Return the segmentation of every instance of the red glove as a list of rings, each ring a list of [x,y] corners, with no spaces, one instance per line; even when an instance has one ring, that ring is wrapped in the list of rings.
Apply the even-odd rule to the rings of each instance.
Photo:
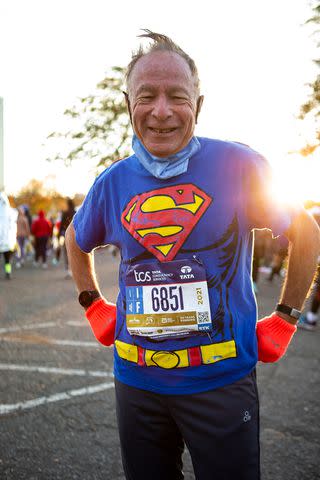
[[[275,312],[271,316],[263,318],[263,319],[257,322],[256,331],[258,346],[258,360],[268,363],[275,362],[281,358],[285,353],[290,342],[297,329],[295,325],[291,324],[279,316]]]
[[[86,310],[85,315],[89,322],[93,332],[97,340],[102,344],[106,346],[111,346],[114,342],[116,319],[116,305],[106,302],[106,299],[101,298],[97,300]]]

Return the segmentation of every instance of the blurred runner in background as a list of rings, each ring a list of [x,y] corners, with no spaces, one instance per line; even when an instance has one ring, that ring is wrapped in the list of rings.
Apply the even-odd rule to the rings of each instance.
[[[52,226],[50,221],[46,218],[43,210],[39,210],[38,216],[32,223],[31,231],[35,238],[35,255],[34,266],[38,266],[40,258],[42,259],[42,267],[47,269],[47,262],[46,264],[47,256],[47,247],[48,241],[52,233]]]
[[[266,264],[266,256],[268,245],[272,236],[271,232],[268,230],[255,230],[253,234],[254,242],[253,256],[252,269],[252,276],[254,292],[257,294],[258,292],[259,270],[262,267]]]
[[[17,221],[17,211],[10,206],[9,201],[7,196],[4,192],[0,192],[0,254],[2,253],[4,257],[5,278],[10,281],[12,272],[11,257],[16,245]]]
[[[67,209],[62,212],[61,217],[61,222],[60,220],[58,235],[59,247],[61,247],[63,251],[65,267],[66,274],[65,278],[71,278],[72,275],[69,269],[69,265],[67,252],[65,244],[65,234],[68,227],[72,220],[75,213],[75,206],[73,201],[71,198],[67,198]],[[59,255],[60,257],[60,252]]]
[[[284,262],[288,254],[288,249],[289,243],[286,237],[281,235],[275,239],[274,238],[272,248],[273,246],[274,252],[272,257],[271,270],[268,280],[272,282],[275,275],[280,276],[282,269],[284,265]]]
[[[26,258],[28,259],[32,259],[34,256],[34,248],[32,239],[30,234],[30,236],[27,239],[25,245]],[[30,211],[30,209],[28,205],[24,204],[23,206],[22,204],[23,209],[28,221],[30,231],[31,233],[32,220],[33,222],[32,217]]]
[[[18,248],[17,257],[16,268],[19,268],[24,265],[25,261],[25,246],[28,239],[31,233],[27,216],[25,214],[24,209],[21,205],[20,207],[18,207],[17,230],[17,236]]]

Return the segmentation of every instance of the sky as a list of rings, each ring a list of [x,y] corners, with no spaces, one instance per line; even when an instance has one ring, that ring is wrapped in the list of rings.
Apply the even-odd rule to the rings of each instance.
[[[77,192],[86,193],[94,178],[92,159],[76,163],[69,170],[60,164],[45,162],[46,150],[43,145],[51,131],[61,131],[65,123],[63,111],[74,104],[77,98],[93,93],[96,85],[113,65],[128,65],[132,51],[140,45],[137,37],[142,27],[170,35],[197,63],[205,101],[196,131],[197,135],[238,141],[248,144],[266,156],[274,167],[280,188],[285,194],[320,200],[319,182],[320,168],[318,158],[303,159],[292,153],[304,145],[313,131],[311,123],[297,121],[300,106],[308,96],[307,83],[313,81],[317,71],[312,59],[317,57],[312,28],[302,25],[311,15],[310,3],[306,0],[213,0],[181,1],[163,0],[157,4],[146,0],[114,2],[103,0],[0,0],[0,95],[4,100],[4,128],[5,188],[8,193],[15,193],[32,178],[50,178],[51,185],[65,195],[72,195]]]

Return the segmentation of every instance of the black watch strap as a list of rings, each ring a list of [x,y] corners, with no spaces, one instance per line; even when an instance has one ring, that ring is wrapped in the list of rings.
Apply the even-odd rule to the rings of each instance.
[[[280,311],[278,312],[284,313],[298,320],[299,320],[301,313],[302,312],[285,304],[279,303],[276,306],[276,311]]]
[[[81,306],[87,309],[88,308],[90,307],[93,302],[97,299],[101,297],[99,291],[95,290],[86,290],[79,293],[78,300]]]

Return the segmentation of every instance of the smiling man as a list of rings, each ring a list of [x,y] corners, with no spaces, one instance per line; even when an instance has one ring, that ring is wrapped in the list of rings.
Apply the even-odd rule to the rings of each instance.
[[[124,470],[127,479],[183,479],[181,455],[186,442],[191,455],[196,478],[200,480],[256,480],[260,479],[258,397],[255,375],[256,361],[273,362],[283,357],[296,329],[296,323],[315,270],[319,247],[319,230],[312,218],[302,209],[286,209],[274,201],[270,192],[270,169],[265,159],[249,147],[238,143],[195,137],[194,130],[203,100],[199,92],[199,77],[193,60],[170,39],[164,35],[145,31],[152,42],[146,50],[141,47],[128,66],[126,100],[134,132],[133,155],[112,165],[97,178],[67,232],[66,239],[71,268],[79,293],[79,299],[97,339],[106,346],[114,343],[117,414]],[[268,228],[276,235],[285,234],[290,242],[287,278],[279,302],[271,315],[257,322],[257,310],[251,282],[252,232],[254,228]],[[94,270],[92,252],[96,247],[110,243],[120,248],[121,258],[117,306],[110,304],[101,294]]]
[[[188,145],[193,136],[197,114],[202,102],[202,97],[199,96],[198,83],[184,58],[173,52],[164,51],[160,50],[140,58],[133,69],[127,77],[129,94],[128,100],[134,131],[150,154],[158,157],[165,158],[180,151]]]

